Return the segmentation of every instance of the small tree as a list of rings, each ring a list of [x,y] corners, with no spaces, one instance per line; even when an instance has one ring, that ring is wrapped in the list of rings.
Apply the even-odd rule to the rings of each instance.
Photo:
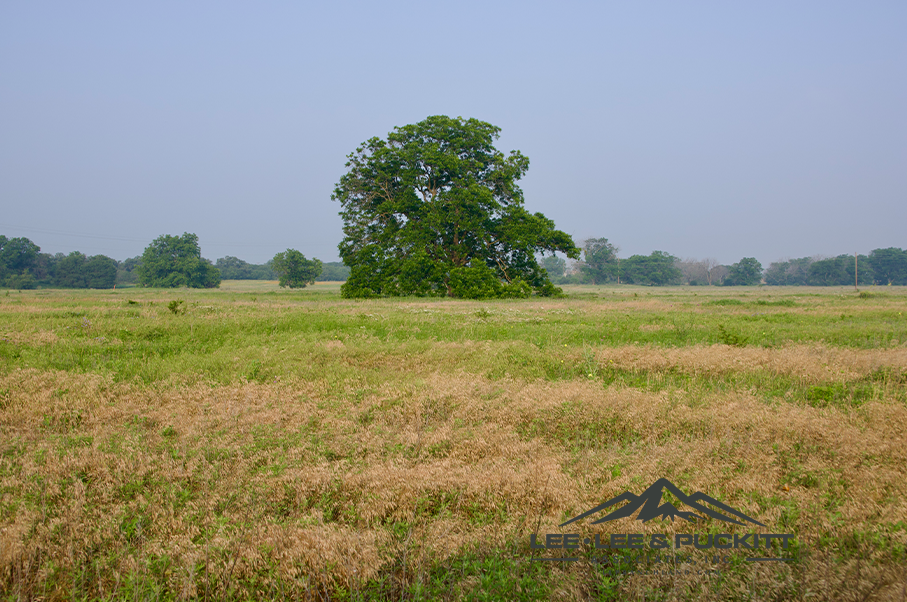
[[[743,258],[740,262],[733,264],[729,267],[729,273],[727,278],[724,282],[725,286],[742,285],[755,285],[760,283],[762,278],[762,268],[761,263],[754,258]]]
[[[271,267],[278,276],[280,287],[303,288],[308,284],[312,284],[322,271],[322,262],[317,259],[307,260],[303,254],[297,250],[289,249],[284,252],[276,254],[271,263]]]
[[[182,237],[163,235],[154,240],[144,251],[141,265],[136,268],[140,283],[147,287],[173,288],[183,286],[194,288],[211,288],[219,286],[221,279],[220,273],[209,260],[202,258],[197,235],[184,232]]]

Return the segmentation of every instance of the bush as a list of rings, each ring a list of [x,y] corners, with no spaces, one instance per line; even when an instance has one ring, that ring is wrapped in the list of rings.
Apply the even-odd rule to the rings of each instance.
[[[16,274],[8,277],[5,283],[7,288],[22,290],[29,290],[37,288],[37,282],[31,274]]]

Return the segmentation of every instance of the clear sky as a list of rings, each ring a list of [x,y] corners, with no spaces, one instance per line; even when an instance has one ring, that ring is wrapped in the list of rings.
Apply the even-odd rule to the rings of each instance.
[[[137,255],[159,234],[197,233],[206,258],[233,255],[257,264],[290,247],[326,261],[337,260],[342,225],[329,195],[344,170],[345,157],[362,141],[435,114],[478,118],[503,128],[498,149],[522,151],[532,163],[522,183],[528,209],[544,213],[579,243],[587,237],[608,237],[625,256],[662,250],[680,257],[713,257],[727,264],[752,255],[765,265],[780,258],[848,253],[907,244],[907,2],[766,2],[201,2],[34,2],[0,3],[0,234],[29,237],[48,253],[79,251],[122,259]]]

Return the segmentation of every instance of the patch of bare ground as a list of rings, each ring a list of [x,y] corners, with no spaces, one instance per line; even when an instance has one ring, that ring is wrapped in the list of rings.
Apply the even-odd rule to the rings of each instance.
[[[127,575],[154,575],[181,599],[225,594],[240,581],[290,588],[297,597],[316,591],[350,591],[383,574],[406,580],[463,551],[517,546],[528,559],[530,533],[560,532],[559,523],[625,491],[637,493],[664,476],[689,493],[702,490],[766,524],[755,532],[796,534],[803,562],[795,566],[760,566],[728,576],[719,593],[705,577],[630,577],[621,586],[626,595],[639,595],[653,587],[717,600],[731,589],[785,592],[785,584],[823,599],[846,599],[849,585],[872,599],[897,599],[906,572],[889,550],[907,545],[907,531],[895,527],[907,514],[907,407],[883,398],[851,411],[786,404],[770,407],[744,391],[709,396],[691,405],[681,391],[655,393],[610,387],[584,380],[560,382],[483,379],[471,374],[435,374],[419,382],[352,383],[340,390],[326,382],[139,387],[89,375],[15,369],[0,380],[0,585],[20,598],[66,597],[66,589],[82,577],[92,598],[120,593]],[[715,347],[674,350],[635,348],[600,351],[600,360],[659,366],[667,361],[687,369],[774,369],[818,379],[827,364],[857,372],[900,361],[899,351],[770,350]],[[672,533],[690,529],[687,523],[621,521],[577,527],[584,533]],[[576,566],[563,597],[586,597],[589,585]]]

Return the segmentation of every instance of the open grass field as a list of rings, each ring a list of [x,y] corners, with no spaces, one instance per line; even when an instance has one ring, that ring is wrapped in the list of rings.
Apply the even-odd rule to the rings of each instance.
[[[0,590],[3,600],[169,600],[173,599],[386,600],[907,600],[907,290],[895,287],[852,289],[567,287],[567,298],[483,302],[430,299],[342,300],[337,283],[321,283],[301,291],[281,291],[274,283],[233,281],[216,290],[0,291]],[[766,525],[659,520],[561,523],[626,491],[637,494],[664,477],[688,494],[700,491]],[[594,538],[627,533],[700,534],[794,534],[789,546],[758,550],[595,549]],[[531,536],[580,533],[577,549],[537,549]],[[537,560],[573,555],[575,563]],[[785,559],[749,562],[754,555]]]

